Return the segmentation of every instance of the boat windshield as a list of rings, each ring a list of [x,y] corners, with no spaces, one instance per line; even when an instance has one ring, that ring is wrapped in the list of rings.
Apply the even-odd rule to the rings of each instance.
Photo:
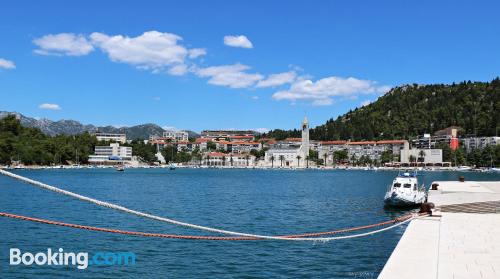
[[[399,188],[401,185],[400,183],[394,183],[393,187]]]
[[[411,186],[411,184],[404,184],[404,188],[410,188]]]

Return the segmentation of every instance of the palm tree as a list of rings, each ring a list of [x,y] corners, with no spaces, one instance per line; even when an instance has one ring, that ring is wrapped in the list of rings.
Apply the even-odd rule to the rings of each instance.
[[[231,168],[233,165],[233,161],[234,163],[233,156],[231,153],[230,158],[230,162]]]
[[[326,152],[325,152],[323,156],[324,158],[324,166],[328,165],[327,164],[327,156],[328,156]]]
[[[425,154],[424,150],[420,150],[418,155],[419,157],[419,161],[423,163],[425,160]]]
[[[297,166],[299,167],[300,165],[300,159],[303,158],[299,155],[296,156],[296,157],[298,164]]]
[[[280,155],[279,158],[279,159],[281,163],[281,167],[283,167],[283,162],[285,158],[284,155]]]
[[[416,157],[414,155],[410,155],[409,157],[410,167],[411,165],[415,160],[416,162]]]
[[[222,166],[225,166],[226,158],[225,154],[224,156],[223,154],[221,160],[222,158]]]
[[[275,155],[271,155],[270,159],[272,164],[272,167],[273,169],[275,157],[273,156]]]
[[[245,156],[246,164],[247,168],[249,165],[249,159],[250,157],[247,153]]]
[[[310,155],[307,155],[306,158],[306,168],[309,168],[309,165]]]

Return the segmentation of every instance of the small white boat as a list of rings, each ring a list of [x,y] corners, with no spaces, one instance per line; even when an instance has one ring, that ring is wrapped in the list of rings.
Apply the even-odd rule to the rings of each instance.
[[[117,166],[116,167],[116,171],[120,171],[123,172],[125,170],[123,165],[119,165]]]
[[[416,173],[410,174],[409,172],[405,172],[399,175],[395,178],[385,194],[384,201],[386,205],[403,207],[406,206],[415,206],[424,203],[427,195],[425,189],[424,185],[418,186],[418,179]]]
[[[169,169],[171,170],[175,170],[177,166],[176,165],[175,163],[171,163],[170,165],[169,163]]]
[[[460,166],[456,168],[456,171],[471,171],[472,169],[471,167],[467,166]]]

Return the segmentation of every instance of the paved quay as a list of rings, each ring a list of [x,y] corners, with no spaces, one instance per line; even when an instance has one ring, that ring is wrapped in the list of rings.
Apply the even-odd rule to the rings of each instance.
[[[490,182],[460,181],[437,181],[432,184],[438,184],[438,189],[429,191],[428,201],[434,203],[436,207],[433,211],[434,216],[413,220],[409,225],[378,278],[383,279],[411,279],[415,278],[464,279],[500,278],[500,181]]]

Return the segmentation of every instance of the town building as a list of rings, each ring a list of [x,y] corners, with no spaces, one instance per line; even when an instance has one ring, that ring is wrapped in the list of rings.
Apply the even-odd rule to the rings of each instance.
[[[461,139],[462,146],[464,147],[467,152],[473,151],[475,149],[480,149],[484,148],[488,146],[495,146],[500,144],[500,137],[492,136],[494,137],[469,137]]]
[[[275,166],[298,167],[306,165],[305,160],[308,158],[310,149],[309,132],[309,124],[306,116],[303,121],[301,126],[302,136],[300,139],[288,139],[288,141],[283,142],[274,144],[269,150],[265,152],[264,163],[269,166],[273,165]]]
[[[212,166],[241,167],[247,167],[255,165],[255,156],[247,154],[228,154],[220,152],[211,152],[206,154],[205,158],[201,161],[202,165],[208,166]]]
[[[442,154],[442,149],[419,149],[415,148],[409,149],[410,148],[401,150],[400,161],[401,164],[412,165],[410,164],[438,165],[443,165]]]
[[[456,150],[459,146],[458,136],[458,132],[461,128],[457,126],[451,126],[441,130],[435,131],[434,135],[428,134],[421,135],[411,141],[413,147],[423,149],[430,149],[435,148],[439,144],[444,144],[449,145],[452,150]]]
[[[189,139],[189,135],[187,131],[167,130],[166,129],[163,133],[162,138],[167,139],[169,139],[173,141],[188,141]]]
[[[227,141],[221,140],[223,141],[214,141],[215,145],[216,143],[217,150],[236,154],[250,153],[251,150],[259,150],[262,148],[260,142],[242,141]]]
[[[105,133],[97,132],[93,134],[97,139],[99,141],[111,141],[120,143],[124,144],[127,141],[126,134],[107,133]]]
[[[110,143],[110,146],[95,146],[95,150],[94,155],[89,155],[89,163],[94,164],[112,164],[119,163],[123,161],[130,161],[132,158],[132,147],[120,146],[119,143]]]
[[[360,141],[356,142],[344,141],[326,141],[320,142],[318,153],[318,157],[324,160],[326,156],[326,165],[333,164],[335,160],[335,152],[345,150],[348,156],[347,160],[351,162],[355,160],[358,160],[363,157],[369,158],[372,161],[380,161],[383,152],[389,151],[393,155],[393,159],[400,156],[400,152],[409,141],[403,140],[382,140],[380,141]]]
[[[245,140],[252,141],[254,140],[257,133],[257,132],[249,130],[205,130],[201,132],[201,138],[208,138],[216,140],[225,140],[229,141],[234,140],[239,141],[244,139]]]

